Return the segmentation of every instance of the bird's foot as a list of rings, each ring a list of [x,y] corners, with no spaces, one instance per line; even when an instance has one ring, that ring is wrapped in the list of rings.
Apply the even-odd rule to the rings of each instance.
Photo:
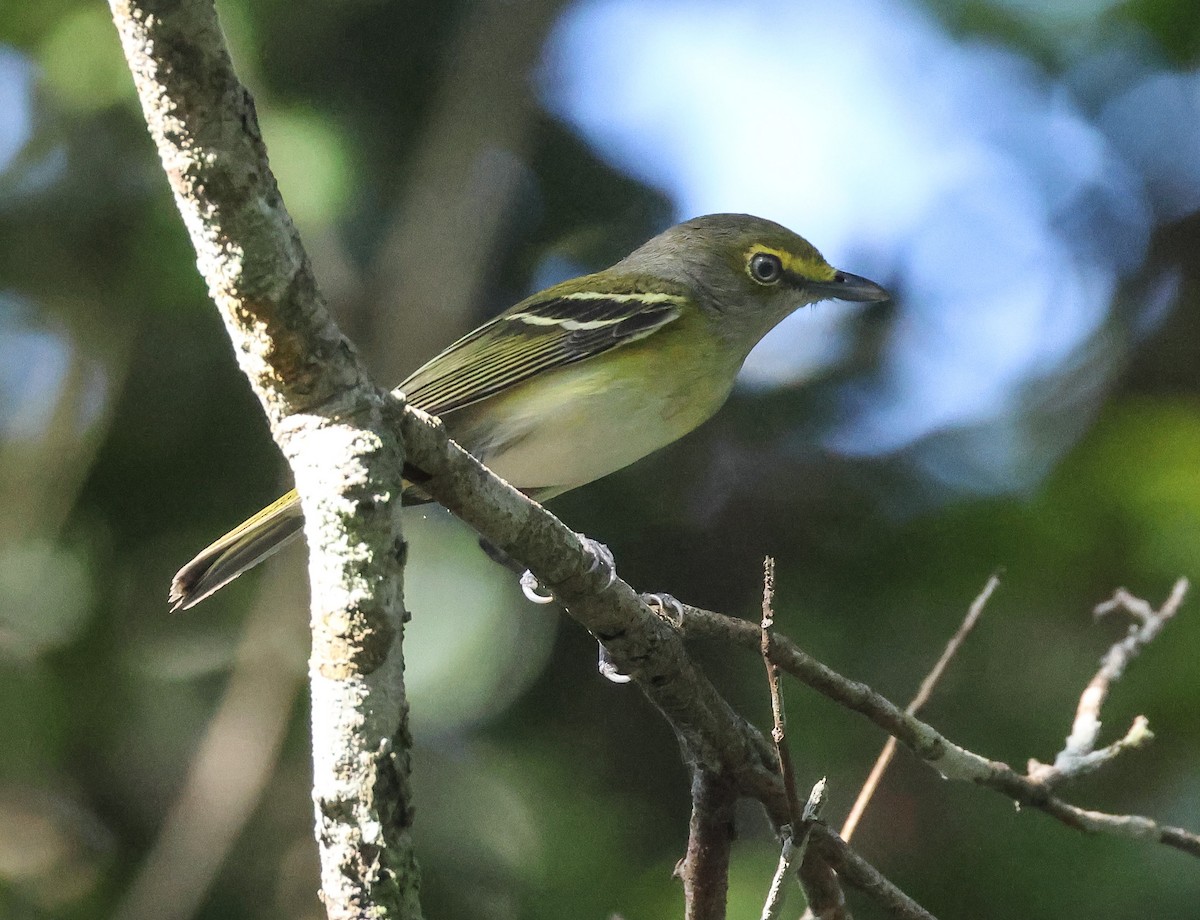
[[[621,672],[604,645],[599,642],[599,651],[598,670],[601,675],[611,682],[618,684],[630,683],[632,676]]]
[[[641,601],[651,607],[656,608],[659,615],[668,620],[677,629],[682,629],[685,615],[685,609],[684,604],[672,595],[665,593],[647,593],[640,596]]]
[[[587,574],[593,574],[600,573],[605,575],[606,579],[605,583],[601,590],[606,590],[614,584],[617,579],[614,556],[606,545],[581,534],[577,534],[590,558]]]
[[[555,599],[553,594],[544,588],[533,573],[528,569],[521,574],[519,583],[523,594],[531,603],[542,605],[551,604]]]
[[[603,544],[578,533],[578,535],[589,558],[589,564],[585,574],[602,574],[606,580],[601,590],[606,590],[614,584],[617,578],[613,553]],[[527,599],[536,604],[549,604],[555,600],[553,593],[542,585],[530,570],[525,570],[520,577],[520,586]]]

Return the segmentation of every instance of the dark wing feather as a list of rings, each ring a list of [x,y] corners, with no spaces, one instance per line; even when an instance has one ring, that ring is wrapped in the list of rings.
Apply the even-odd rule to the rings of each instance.
[[[412,404],[434,415],[441,415],[499,394],[541,372],[579,362],[654,333],[680,316],[683,297],[676,293],[631,291],[600,296],[585,290],[523,302],[465,336],[415,372],[398,387]]]

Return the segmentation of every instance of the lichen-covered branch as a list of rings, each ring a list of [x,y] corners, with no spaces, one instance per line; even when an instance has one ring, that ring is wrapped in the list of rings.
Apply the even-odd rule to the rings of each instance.
[[[407,710],[403,689],[402,541],[399,505],[404,459],[401,444],[383,418],[386,395],[370,383],[353,349],[332,321],[319,294],[308,260],[270,172],[251,97],[234,73],[211,0],[109,0],[147,122],[197,254],[198,265],[224,321],[241,366],[264,407],[275,438],[292,467],[305,514],[310,555],[313,643],[310,671],[313,697],[314,795],[322,866],[322,891],[330,917],[418,917],[417,874],[411,836]]]
[[[1098,769],[1126,750],[1142,747],[1154,739],[1145,716],[1137,716],[1125,736],[1106,746],[1097,749],[1101,727],[1100,711],[1114,683],[1122,677],[1126,669],[1177,613],[1186,594],[1188,581],[1179,578],[1166,602],[1156,612],[1147,601],[1132,596],[1123,589],[1118,589],[1112,598],[1094,608],[1097,617],[1120,611],[1128,613],[1133,619],[1125,638],[1113,644],[1102,660],[1101,666],[1081,695],[1070,734],[1051,766],[1031,760],[1028,769],[1029,776],[1049,786]]]
[[[439,421],[396,400],[389,410],[403,436],[410,463],[427,477],[421,487],[508,556],[528,566],[541,584],[551,589],[570,614],[604,644],[617,670],[632,676],[639,687],[661,711],[678,736],[686,762],[733,783],[738,794],[762,801],[776,829],[790,822],[790,812],[771,742],[731,708],[687,655],[679,627],[658,614],[619,577],[610,586],[604,573],[592,571],[592,557],[580,538],[553,515],[498,478],[446,436]],[[891,904],[912,903],[874,869],[844,844],[826,844],[819,854],[827,861],[834,852],[842,864],[850,867],[851,875],[842,879],[853,885],[865,885],[871,897],[884,890]],[[908,912],[894,916],[929,918],[928,912]],[[757,644],[758,626],[751,624]]]
[[[678,735],[686,762],[734,781],[740,793],[766,802],[781,824],[786,822],[786,805],[771,743],[728,704],[689,657],[679,635],[665,620],[654,614],[628,584],[618,577],[610,586],[604,572],[593,571],[593,557],[578,535],[559,519],[497,477],[446,436],[441,422],[396,400],[391,406],[392,419],[403,435],[410,463],[429,477],[421,487],[508,556],[528,567],[542,585],[550,589],[569,614],[604,644],[617,670],[630,676],[666,717]]]
[[[771,657],[785,671],[840,705],[860,713],[895,738],[948,779],[968,781],[1000,792],[1022,806],[1038,809],[1077,830],[1154,841],[1200,858],[1200,834],[1159,823],[1144,816],[1109,814],[1086,810],[1070,804],[1053,794],[1053,787],[1033,775],[1021,774],[1004,762],[994,761],[952,743],[934,728],[906,712],[862,682],[849,679],[810,656],[791,640],[776,633],[771,636]],[[674,608],[681,632],[689,639],[718,639],[757,652],[762,635],[757,624],[676,602]],[[1188,584],[1181,579],[1164,608],[1174,615]],[[1116,747],[1120,748],[1141,742],[1128,737]]]

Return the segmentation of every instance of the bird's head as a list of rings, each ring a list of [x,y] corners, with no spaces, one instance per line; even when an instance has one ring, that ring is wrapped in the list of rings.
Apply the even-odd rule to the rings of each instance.
[[[807,240],[775,222],[745,214],[716,214],[695,218],[671,227],[634,251],[617,267],[621,270],[653,275],[687,286],[723,331],[753,344],[782,319],[801,306],[828,299],[862,302],[881,302],[890,296],[884,288],[862,277],[833,268]]]

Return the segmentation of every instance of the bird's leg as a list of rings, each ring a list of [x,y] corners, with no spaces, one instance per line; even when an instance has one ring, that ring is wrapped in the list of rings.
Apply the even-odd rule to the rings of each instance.
[[[533,573],[507,553],[490,541],[481,536],[478,540],[479,545],[482,550],[491,560],[518,575],[521,589],[526,598],[533,603],[543,605],[553,602],[554,598],[552,594],[542,587]]]
[[[489,558],[512,571],[520,573],[520,585],[522,592],[530,602],[541,605],[552,603],[555,599],[552,593],[545,588],[531,571],[525,568],[508,554],[485,538],[479,537],[479,546]],[[601,590],[605,590],[616,581],[615,561],[612,552],[602,543],[578,534],[590,559],[587,574],[602,573],[607,580]],[[598,643],[599,647],[598,671],[607,679],[615,683],[628,683],[633,677],[620,672],[602,643]]]
[[[486,538],[479,536],[477,541],[481,549],[489,559],[516,574],[520,574],[525,570],[524,566],[503,550]]]

